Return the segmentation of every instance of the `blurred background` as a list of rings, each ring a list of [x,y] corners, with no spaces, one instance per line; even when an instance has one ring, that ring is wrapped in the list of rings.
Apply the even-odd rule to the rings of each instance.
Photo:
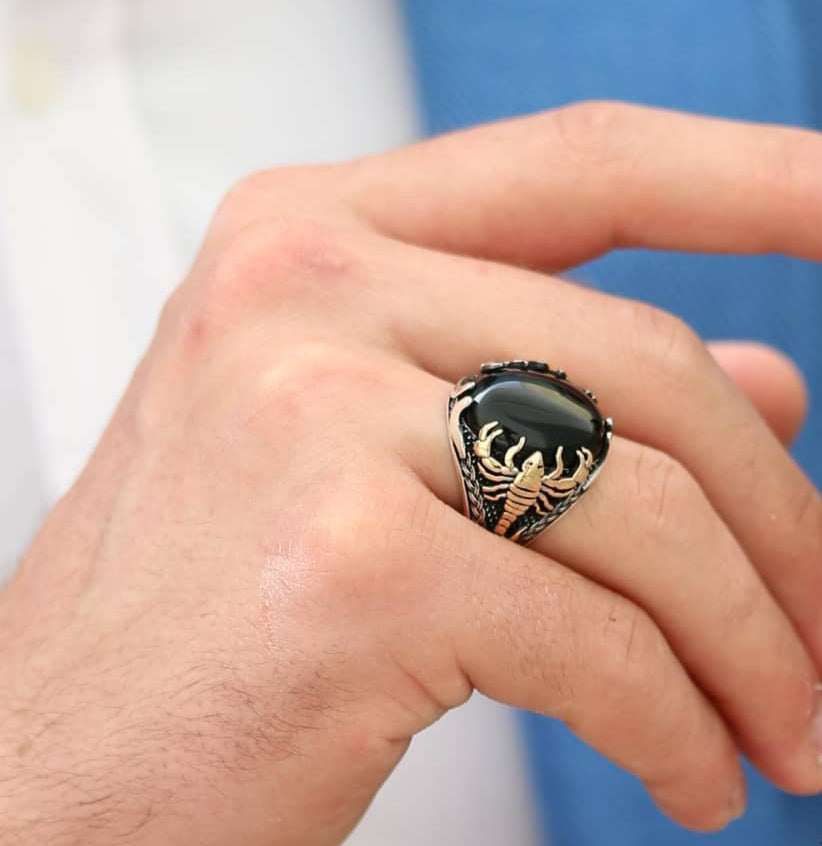
[[[822,4],[817,0],[631,0],[298,0],[0,0],[0,467],[0,579],[9,573],[44,515],[80,470],[151,335],[162,301],[184,275],[216,204],[232,183],[251,171],[282,164],[340,160],[408,143],[424,135],[589,98],[616,98],[744,119],[822,126]],[[652,846],[703,842],[665,822],[636,785],[549,720],[511,712],[478,697],[419,737],[349,842],[357,846],[439,844],[636,844]],[[577,271],[587,283],[656,302],[686,317],[706,337],[754,337],[774,343],[800,362],[812,388],[822,389],[822,281],[817,265],[776,257],[706,257],[622,251]],[[752,806],[746,819],[712,842],[811,844],[822,835],[820,803],[783,798],[752,774]],[[822,481],[822,457],[811,443],[822,422],[816,403],[795,453],[818,482]]]

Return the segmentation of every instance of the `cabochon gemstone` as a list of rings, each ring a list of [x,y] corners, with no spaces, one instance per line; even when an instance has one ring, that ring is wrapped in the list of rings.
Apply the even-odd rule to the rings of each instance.
[[[524,435],[528,451],[541,450],[546,466],[553,466],[557,446],[564,446],[566,455],[573,455],[576,449],[583,447],[591,450],[595,463],[605,447],[607,427],[593,400],[582,391],[553,376],[523,372],[501,372],[480,376],[472,393],[473,401],[463,413],[463,421],[475,436],[483,425],[497,420],[504,432],[494,441],[492,454],[501,461],[506,450]]]

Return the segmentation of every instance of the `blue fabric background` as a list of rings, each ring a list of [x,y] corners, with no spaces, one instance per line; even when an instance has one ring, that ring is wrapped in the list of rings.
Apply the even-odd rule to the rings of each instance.
[[[428,129],[433,133],[589,98],[613,98],[731,117],[822,127],[822,1],[814,0],[624,0],[404,0]],[[822,266],[775,256],[753,258],[699,256],[624,250],[585,266],[580,275],[603,289],[654,302],[684,317],[706,337],[748,337],[770,342],[789,353],[801,365],[812,391],[811,416],[794,452],[818,484],[822,484],[822,408]],[[545,838],[557,846],[684,846],[703,842],[732,846],[815,846],[822,838],[822,800],[785,797],[750,772],[750,805],[746,817],[721,834],[704,836],[688,833],[668,822],[654,807],[636,781],[615,768],[553,721],[525,714],[521,721],[533,769]]]

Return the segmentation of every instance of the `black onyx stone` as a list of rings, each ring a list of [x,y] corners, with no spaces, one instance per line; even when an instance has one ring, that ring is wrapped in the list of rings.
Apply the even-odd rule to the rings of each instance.
[[[607,446],[607,425],[593,401],[582,391],[565,382],[551,376],[524,372],[499,372],[481,376],[471,393],[473,401],[462,414],[462,420],[476,437],[483,425],[496,420],[504,431],[493,441],[492,455],[502,462],[506,450],[525,435],[525,447],[515,460],[517,465],[534,450],[541,450],[546,467],[553,467],[556,448],[563,445],[566,464],[572,469],[576,466],[575,450],[584,446],[591,451],[595,463]]]

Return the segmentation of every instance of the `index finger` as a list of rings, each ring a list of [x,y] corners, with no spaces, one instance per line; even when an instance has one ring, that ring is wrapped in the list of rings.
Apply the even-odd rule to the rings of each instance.
[[[582,103],[545,113],[460,132],[360,162],[347,189],[351,205],[380,231],[405,241],[516,264],[562,269],[617,247],[632,246],[688,251],[749,253],[780,252],[808,259],[822,260],[822,136],[812,131],[728,121],[617,103]]]

